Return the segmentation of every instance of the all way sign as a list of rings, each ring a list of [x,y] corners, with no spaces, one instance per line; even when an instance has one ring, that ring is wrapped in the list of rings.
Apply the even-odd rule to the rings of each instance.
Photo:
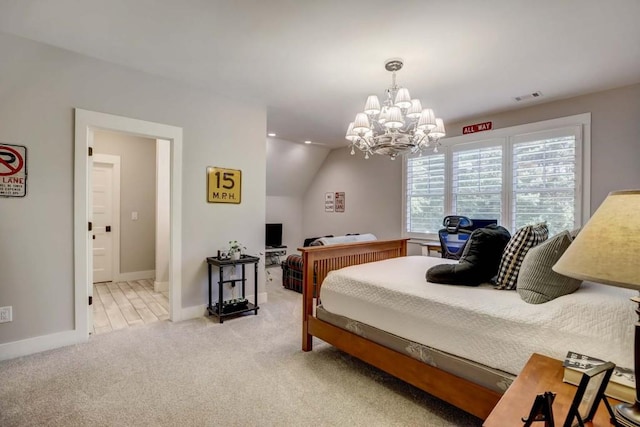
[[[26,194],[27,169],[26,162],[27,148],[24,146],[13,145],[0,143],[0,197],[24,197]]]
[[[463,134],[475,133],[478,132],[490,130],[492,129],[492,122],[490,121],[488,122],[480,123],[467,126],[463,127]]]

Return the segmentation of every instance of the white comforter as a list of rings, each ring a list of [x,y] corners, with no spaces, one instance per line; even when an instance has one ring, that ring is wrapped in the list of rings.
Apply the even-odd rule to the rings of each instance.
[[[322,304],[326,310],[367,324],[407,339],[514,374],[519,373],[532,353],[539,353],[562,360],[569,350],[608,360],[625,367],[633,367],[633,326],[635,322],[634,304],[628,299],[635,295],[634,291],[587,282],[576,292],[539,305],[526,304],[515,291],[496,290],[491,286],[470,287],[435,284],[425,281],[426,270],[433,265],[458,261],[422,256],[410,256],[349,267],[329,273],[321,289]]]

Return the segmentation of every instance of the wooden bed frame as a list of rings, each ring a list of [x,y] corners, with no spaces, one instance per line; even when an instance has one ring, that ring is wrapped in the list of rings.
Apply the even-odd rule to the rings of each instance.
[[[349,266],[407,255],[407,239],[394,240],[365,242],[323,246],[297,248],[302,252],[303,262],[303,300],[302,351],[311,351],[314,336],[357,358],[415,386],[424,391],[482,419],[486,418],[501,397],[499,393],[444,371],[328,323],[315,317],[315,308],[320,302],[314,295],[314,291],[319,295],[322,283],[329,271]],[[318,287],[314,290],[314,276]]]

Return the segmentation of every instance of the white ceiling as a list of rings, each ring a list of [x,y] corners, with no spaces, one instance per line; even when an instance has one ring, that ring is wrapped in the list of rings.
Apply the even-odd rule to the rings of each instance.
[[[531,102],[543,102],[640,82],[640,0],[423,0],[419,1],[385,0],[65,0],[0,0],[0,30],[155,74],[172,78],[268,106],[268,130],[289,141],[310,140],[330,146],[343,146],[346,126],[363,107],[367,94],[383,95],[391,76],[384,68],[385,58],[402,57],[406,65],[398,74],[398,83],[406,87],[448,123],[477,115],[530,105],[513,101],[513,97],[541,90],[545,97]]]

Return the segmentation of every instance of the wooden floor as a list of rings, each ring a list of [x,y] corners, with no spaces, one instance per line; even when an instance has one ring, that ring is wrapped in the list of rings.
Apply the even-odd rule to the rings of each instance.
[[[165,320],[169,319],[169,307],[168,292],[155,292],[151,280],[144,279],[135,281],[98,283],[94,284],[93,313],[94,334],[100,334],[139,325]]]

